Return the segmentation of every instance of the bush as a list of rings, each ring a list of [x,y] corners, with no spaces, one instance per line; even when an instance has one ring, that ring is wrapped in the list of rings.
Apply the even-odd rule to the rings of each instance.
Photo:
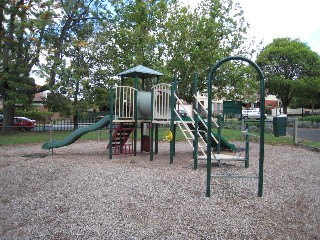
[[[15,113],[16,116],[21,116],[29,118],[34,120],[43,121],[47,120],[47,119],[53,115],[53,113],[51,112],[41,112],[37,110],[31,110],[27,111],[23,110],[16,110]]]
[[[320,122],[320,115],[312,115],[310,116],[306,116],[299,119],[299,121],[305,121],[316,122]]]

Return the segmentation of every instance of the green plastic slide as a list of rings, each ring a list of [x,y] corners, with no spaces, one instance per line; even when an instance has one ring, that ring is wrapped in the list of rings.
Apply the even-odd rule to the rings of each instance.
[[[236,150],[236,146],[233,144],[229,143],[226,139],[221,136],[221,150],[232,150],[234,153]],[[199,121],[199,127],[200,133],[204,139],[206,139],[207,133],[207,128],[203,123],[202,121]],[[217,145],[213,138],[212,138],[211,142],[213,147],[216,148],[217,146]],[[218,134],[212,132],[213,136],[217,139],[218,139]],[[194,128],[192,124],[188,124],[189,128],[193,130],[195,130],[192,128]]]
[[[100,120],[96,123],[93,124],[89,126],[79,128],[66,137],[65,139],[57,141],[53,141],[45,143],[42,145],[42,149],[46,149],[48,150],[50,149],[63,147],[71,144],[78,140],[80,137],[87,133],[98,130],[107,126],[110,122],[110,117],[111,116],[107,115]]]

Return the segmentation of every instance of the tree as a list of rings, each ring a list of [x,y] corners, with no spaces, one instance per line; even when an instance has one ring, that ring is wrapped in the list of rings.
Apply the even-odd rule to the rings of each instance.
[[[45,41],[46,29],[52,22],[53,11],[51,1],[33,0],[27,1],[23,0],[13,1],[8,1],[0,0],[0,39],[1,43],[0,54],[2,60],[0,64],[0,97],[3,101],[3,107],[4,117],[1,132],[3,133],[13,131],[13,120],[16,103],[23,103],[31,99],[34,93],[44,91],[48,86],[39,87],[35,85],[35,81],[30,76],[31,69],[39,62],[39,56]]]
[[[243,17],[243,12],[239,5],[229,0],[222,1],[218,0],[202,1],[194,11],[190,8],[181,5],[175,0],[146,1],[138,0],[128,1],[111,1],[114,12],[113,20],[107,23],[97,42],[101,43],[101,59],[110,70],[109,75],[112,76],[127,68],[140,64],[156,69],[165,74],[165,81],[171,81],[174,75],[178,75],[180,96],[188,101],[192,101],[193,75],[196,70],[200,75],[199,87],[200,92],[206,88],[206,79],[211,66],[218,60],[233,54],[250,55],[251,53],[244,47],[246,30],[248,26]]]
[[[273,42],[267,45],[258,56],[256,63],[261,67],[265,74],[266,78],[266,87],[270,93],[276,95],[281,100],[284,111],[284,113],[287,113],[287,108],[294,96],[294,91],[295,85],[300,78],[308,78],[319,77],[320,71],[320,59],[319,55],[311,50],[309,46],[297,39],[283,38],[278,38],[273,40]]]
[[[34,93],[53,88],[62,73],[66,59],[64,55],[64,48],[71,40],[75,30],[82,23],[89,21],[95,26],[95,19],[101,19],[107,12],[106,8],[107,4],[103,1],[95,0],[81,0],[77,1],[57,0],[24,0],[10,1],[0,0],[0,39],[1,43],[0,54],[2,60],[0,64],[0,96],[3,101],[4,107],[4,118],[2,125],[1,133],[5,133],[13,130],[13,120],[16,103],[23,103],[32,97]],[[43,86],[36,86],[35,81],[29,76],[34,66],[39,65],[40,56],[47,56],[45,63],[40,65],[41,70],[39,76],[47,78],[47,84]]]
[[[312,113],[314,113],[315,105],[320,105],[320,77],[302,77],[296,81],[296,83],[294,86],[293,92],[294,98],[299,100],[300,105],[297,107],[303,107],[307,102],[309,106],[310,105],[311,105],[312,111]]]
[[[221,1],[219,0],[201,1],[194,11],[188,10],[191,8],[179,7],[172,9],[171,17],[166,26],[169,30],[168,36],[170,36],[168,44],[168,62],[167,66],[171,72],[175,73],[180,79],[179,85],[180,97],[190,102],[192,100],[193,78],[193,73],[198,71],[199,77],[198,91],[204,92],[207,85],[207,77],[213,64],[227,56],[234,55],[243,55],[250,56],[252,53],[246,48],[245,43],[246,39],[245,36],[248,26],[243,16],[243,12],[239,4],[234,4],[232,0]]]
[[[151,0],[119,0],[117,1],[111,1],[111,5],[114,11],[110,21],[105,23],[101,30],[101,34],[97,35],[96,43],[100,46],[98,52],[101,61],[104,65],[107,71],[110,80],[118,73],[124,70],[137,65],[143,65],[157,70],[163,72],[164,70],[165,52],[167,44],[165,41],[167,31],[164,25],[168,18],[169,14],[169,9],[173,7],[176,2],[175,0],[161,0],[157,1]]]

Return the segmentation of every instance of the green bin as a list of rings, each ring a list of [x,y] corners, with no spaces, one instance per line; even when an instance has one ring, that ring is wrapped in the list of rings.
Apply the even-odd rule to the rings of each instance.
[[[278,137],[281,136],[286,136],[287,119],[287,115],[281,114],[283,115],[280,115],[273,117],[273,130],[274,136]]]

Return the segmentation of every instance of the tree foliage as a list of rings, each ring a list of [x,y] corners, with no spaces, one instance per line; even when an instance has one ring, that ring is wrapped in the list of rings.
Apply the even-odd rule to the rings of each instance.
[[[51,90],[54,98],[58,96],[71,100],[72,106],[70,112],[77,113],[76,109],[98,106],[102,109],[107,109],[107,98],[104,104],[102,98],[107,96],[107,89],[115,83],[117,73],[139,64],[155,69],[165,74],[164,81],[171,81],[174,75],[178,76],[180,97],[191,102],[191,92],[194,72],[199,72],[199,91],[205,90],[210,67],[218,60],[230,55],[251,55],[244,36],[248,26],[244,19],[242,8],[231,0],[204,0],[194,9],[181,5],[177,0],[112,0],[108,1],[92,0],[69,1],[65,0],[28,0],[8,1],[0,0],[1,42],[2,46],[0,52],[2,59],[0,77],[0,94],[4,101],[5,125],[12,125],[15,104],[31,98],[34,93],[47,89]],[[234,73],[235,67],[218,74],[236,87],[225,87],[226,92],[235,97],[244,96],[239,90],[246,86],[251,89],[255,82],[244,65]],[[36,85],[30,74],[36,65],[39,69],[36,76],[46,79],[47,85],[40,87]],[[242,83],[235,82],[237,78],[245,79]]]
[[[16,103],[23,103],[32,98],[34,93],[39,92],[53,87],[62,75],[66,61],[64,49],[74,42],[74,31],[82,24],[89,21],[94,25],[96,20],[102,17],[106,11],[102,2],[97,0],[82,0],[76,1],[54,0],[45,1],[43,0],[26,0],[8,1],[0,0],[0,39],[1,43],[0,54],[2,60],[0,64],[0,96],[3,101],[4,107],[4,116],[2,134],[13,129],[7,126],[13,126],[13,120]],[[48,85],[41,86],[37,86],[34,79],[30,76],[32,71],[37,64],[42,71],[38,71],[38,76],[47,78]],[[41,67],[39,65],[41,56],[47,57]]]
[[[295,91],[294,90],[296,83],[302,78],[308,78],[319,77],[320,69],[320,58],[318,54],[314,52],[304,43],[297,39],[283,38],[278,38],[273,40],[273,42],[266,46],[260,54],[259,54],[256,62],[263,70],[266,76],[266,86],[271,94],[276,95],[282,102],[285,114],[287,112],[287,108],[294,96]]]
[[[0,54],[1,58],[0,67],[0,96],[3,101],[4,110],[4,116],[2,132],[11,131],[14,129],[6,126],[13,126],[13,121],[15,106],[16,103],[23,103],[27,101],[32,97],[34,93],[44,90],[45,87],[36,86],[34,79],[30,77],[31,69],[38,63],[40,54],[42,50],[47,28],[52,22],[52,17],[53,13],[50,2],[39,0],[28,0],[8,1],[0,0],[0,39],[1,43]]]
[[[305,77],[298,79],[294,85],[293,90],[294,101],[297,108],[298,107],[306,107],[311,106],[312,110],[312,112],[314,112],[315,106],[320,106],[320,76],[318,77]]]
[[[111,22],[107,23],[99,36],[98,42],[102,45],[100,52],[102,59],[109,68],[111,77],[123,70],[139,64],[156,69],[165,74],[165,81],[171,81],[175,74],[179,80],[179,92],[181,97],[188,101],[192,101],[193,76],[194,72],[199,72],[199,92],[206,88],[206,79],[211,66],[219,59],[234,54],[249,55],[253,54],[245,47],[245,34],[248,26],[243,17],[243,12],[239,5],[234,3],[230,0],[217,0],[203,1],[193,10],[173,0],[148,1],[136,0],[129,1],[112,1],[111,4],[114,9],[114,15]]]

